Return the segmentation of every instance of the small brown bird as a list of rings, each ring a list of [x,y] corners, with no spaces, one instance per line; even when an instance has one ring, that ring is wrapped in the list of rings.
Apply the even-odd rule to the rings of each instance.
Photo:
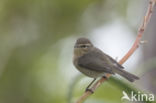
[[[85,75],[89,77],[94,78],[94,79],[91,83],[87,88],[88,89],[91,84],[97,79],[95,78],[101,77],[105,77],[106,72],[107,73],[112,74],[118,74],[127,79],[128,81],[133,82],[133,81],[138,79],[140,78],[136,76],[124,70],[123,71],[123,66],[122,66],[112,58],[103,52],[99,49],[95,47],[94,46],[91,42],[91,41],[86,38],[78,38],[76,42],[74,48],[74,52],[73,63],[77,69]]]

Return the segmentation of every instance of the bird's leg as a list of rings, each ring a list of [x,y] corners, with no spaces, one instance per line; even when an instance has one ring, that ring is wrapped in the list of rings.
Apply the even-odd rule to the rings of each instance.
[[[103,76],[104,79],[108,79],[107,76]]]
[[[96,79],[95,77],[92,82],[88,85],[85,91],[91,91],[89,92],[94,93],[94,91],[90,89],[89,89],[92,84],[93,84]]]
[[[106,72],[105,74],[101,77],[107,80],[108,79],[107,74]]]

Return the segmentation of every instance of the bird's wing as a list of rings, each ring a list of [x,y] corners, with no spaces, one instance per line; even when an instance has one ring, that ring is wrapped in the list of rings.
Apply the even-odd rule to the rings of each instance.
[[[121,65],[111,57],[108,55],[106,55],[110,60],[111,61],[115,64],[113,65],[117,67],[120,69],[124,69],[125,68]]]
[[[122,69],[123,67],[119,64],[112,58],[106,54],[101,51],[101,50],[97,48],[93,48],[97,50],[93,50],[83,56],[79,58],[78,63],[78,65],[87,69],[93,70],[94,71],[105,72],[109,73],[114,74],[113,69]]]
[[[100,50],[96,48],[96,50],[93,50],[91,51],[79,58],[78,63],[79,66],[84,68],[87,69],[100,72],[104,72],[114,74],[112,70],[113,70],[112,67],[113,69],[113,64],[111,60],[106,56],[108,55],[106,55]]]

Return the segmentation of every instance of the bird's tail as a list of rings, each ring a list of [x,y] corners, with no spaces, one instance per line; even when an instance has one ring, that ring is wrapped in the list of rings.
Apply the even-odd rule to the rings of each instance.
[[[135,75],[128,72],[122,69],[117,69],[113,70],[116,71],[114,72],[122,76],[128,80],[128,81],[133,82],[134,82],[134,81],[139,79],[139,77],[135,76]]]

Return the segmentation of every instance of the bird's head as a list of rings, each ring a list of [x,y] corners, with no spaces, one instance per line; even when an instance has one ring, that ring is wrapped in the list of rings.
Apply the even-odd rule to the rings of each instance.
[[[74,54],[78,56],[81,56],[89,52],[93,47],[93,45],[89,39],[85,38],[78,38],[75,44],[74,49]]]

